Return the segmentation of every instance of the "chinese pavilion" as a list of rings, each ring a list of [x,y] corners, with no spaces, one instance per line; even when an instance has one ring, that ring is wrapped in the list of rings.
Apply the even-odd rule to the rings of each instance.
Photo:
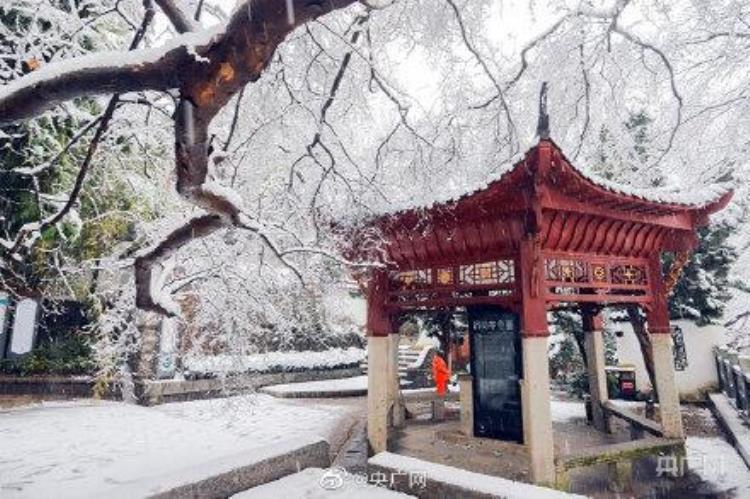
[[[553,483],[555,474],[548,364],[548,312],[560,306],[579,306],[584,319],[591,396],[595,427],[605,429],[604,408],[607,398],[602,333],[598,313],[606,305],[638,304],[645,313],[652,345],[662,433],[665,438],[684,438],[675,384],[667,296],[697,239],[695,229],[708,223],[709,215],[727,206],[733,191],[718,185],[701,187],[699,192],[678,193],[665,189],[636,189],[616,185],[577,170],[553,141],[544,137],[517,163],[482,189],[443,203],[380,215],[350,230],[346,252],[352,260],[380,263],[360,277],[367,299],[368,359],[368,439],[373,452],[386,451],[389,426],[401,424],[397,358],[398,332],[394,327],[393,316],[411,311],[462,307],[467,310],[471,334],[474,434],[522,441],[528,451],[532,478],[539,483]],[[664,276],[660,259],[663,252],[674,252],[676,265]]]

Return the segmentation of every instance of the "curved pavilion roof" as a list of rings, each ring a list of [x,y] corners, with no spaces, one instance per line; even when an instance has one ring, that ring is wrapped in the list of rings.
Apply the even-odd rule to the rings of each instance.
[[[378,215],[355,229],[350,240],[350,256],[359,259],[378,259],[399,268],[418,268],[430,265],[485,260],[493,257],[510,255],[524,237],[535,237],[545,251],[633,257],[643,257],[658,251],[679,251],[691,248],[695,243],[695,228],[707,224],[709,215],[727,206],[734,192],[723,185],[702,186],[695,190],[679,192],[662,188],[639,189],[621,185],[584,173],[573,165],[553,141],[545,139],[526,153],[523,158],[480,189],[441,203]],[[381,244],[379,252],[373,249],[378,240]]]

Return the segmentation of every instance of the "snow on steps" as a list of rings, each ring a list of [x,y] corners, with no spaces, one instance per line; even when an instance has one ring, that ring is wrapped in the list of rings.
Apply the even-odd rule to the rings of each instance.
[[[425,347],[421,350],[416,350],[407,345],[399,345],[399,360],[398,364],[399,376],[404,379],[407,375],[408,368],[418,368],[422,366],[427,355],[432,349],[432,347]],[[364,374],[367,374],[368,366],[366,357],[360,365]]]
[[[535,499],[582,498],[586,497],[556,490],[469,471],[388,452],[382,452],[369,459],[368,464],[370,476],[377,472],[385,473],[388,483],[392,480],[394,489],[420,498],[429,499],[437,497],[471,499],[499,498],[516,499]],[[424,488],[417,482],[419,478],[424,478]]]
[[[207,498],[225,498],[259,485],[267,483],[297,472],[301,469],[311,467],[327,468],[330,464],[330,448],[328,442],[320,437],[309,436],[281,442],[211,461],[192,466],[166,475],[153,475],[140,480],[122,484],[96,496],[110,499],[142,497],[165,499],[194,497]]]
[[[367,383],[368,381],[366,376],[356,376],[356,377],[317,381],[273,385],[262,388],[260,392],[281,398],[330,398],[363,396],[367,394]]]
[[[280,398],[333,398],[366,396],[368,388],[368,377],[364,376],[359,376],[326,380],[272,385],[261,388],[259,392]],[[402,379],[401,385],[402,389],[406,389],[411,383]],[[434,393],[434,388],[430,390]]]
[[[750,468],[750,428],[744,424],[736,408],[732,406],[729,400],[723,392],[717,393],[708,393],[709,400],[714,413],[724,428],[730,434],[730,439],[747,466]]]

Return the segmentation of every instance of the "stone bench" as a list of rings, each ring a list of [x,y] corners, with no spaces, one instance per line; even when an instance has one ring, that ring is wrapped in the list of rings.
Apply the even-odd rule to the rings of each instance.
[[[663,429],[659,424],[643,416],[628,411],[617,406],[611,401],[606,401],[600,405],[608,417],[617,417],[627,422],[630,426],[631,439],[635,440],[643,437],[644,433],[648,433],[656,437],[663,437]]]
[[[431,402],[431,412],[433,421],[441,421],[445,420],[445,401],[459,401],[459,393],[453,392],[447,392],[444,397],[439,396],[435,390],[431,388],[432,389],[423,389],[411,391],[403,391],[402,395],[404,403],[409,402]]]
[[[569,478],[569,471],[575,468],[593,466],[601,464],[609,464],[610,480],[617,492],[627,490],[631,487],[632,473],[632,461],[637,459],[664,454],[684,455],[684,440],[660,438],[649,438],[613,444],[585,448],[575,452],[559,456],[555,459],[556,471],[556,487],[562,490],[566,490],[570,487]]]

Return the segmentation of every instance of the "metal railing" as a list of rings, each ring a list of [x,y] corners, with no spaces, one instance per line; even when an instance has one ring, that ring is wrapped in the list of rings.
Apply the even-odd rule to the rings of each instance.
[[[750,356],[746,355],[741,355],[736,352],[725,347],[719,347],[714,350],[716,367],[721,391],[725,394],[727,398],[745,420],[750,422]]]

